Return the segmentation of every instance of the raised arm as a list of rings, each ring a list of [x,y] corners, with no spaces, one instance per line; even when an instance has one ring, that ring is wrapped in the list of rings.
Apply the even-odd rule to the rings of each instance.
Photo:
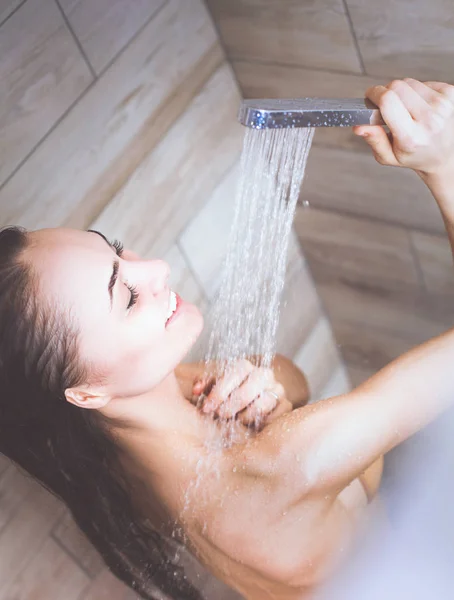
[[[454,329],[403,355],[350,393],[299,409],[271,424],[250,449],[260,467],[266,469],[265,461],[260,462],[260,447],[269,450],[263,454],[270,459],[280,477],[285,477],[295,496],[311,492],[329,494],[339,491],[358,476],[381,455],[387,452],[426,425],[454,403]],[[423,84],[414,80],[405,80],[371,88],[366,95],[380,107],[383,116],[391,131],[389,136],[382,127],[357,127],[354,132],[365,137],[380,164],[413,168],[430,188],[442,212],[452,244],[454,237],[454,87],[440,83]]]

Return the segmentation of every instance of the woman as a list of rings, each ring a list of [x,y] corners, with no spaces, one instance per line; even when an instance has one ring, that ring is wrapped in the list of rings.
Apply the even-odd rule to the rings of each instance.
[[[235,373],[218,380],[199,409],[188,401],[208,384],[193,381],[201,372],[199,365],[179,365],[204,326],[197,308],[179,300],[173,317],[174,298],[167,285],[168,266],[160,261],[145,261],[94,233],[59,228],[26,233],[11,227],[0,233],[0,320],[2,331],[0,346],[0,450],[37,478],[67,503],[80,527],[102,553],[112,570],[146,598],[153,597],[150,581],[175,598],[200,598],[176,564],[168,563],[166,541],[176,521],[183,526],[186,543],[213,573],[249,599],[303,599],[343,561],[368,501],[358,478],[366,471],[368,495],[374,495],[380,478],[381,455],[417,431],[448,406],[454,396],[454,384],[449,376],[454,333],[450,332],[407,354],[349,394],[284,413],[289,407],[283,391],[304,404],[306,382],[281,358],[285,368],[301,381],[303,392],[299,395],[284,374],[256,368],[248,361],[239,361]],[[368,140],[379,162],[416,169],[435,195],[450,233],[454,232],[454,87],[443,84],[405,80],[369,89],[367,96],[379,106],[393,134],[390,139],[382,127],[359,127],[354,131]],[[209,459],[205,440],[218,432],[213,416],[238,417],[249,423],[258,409],[270,413],[265,428],[216,456],[216,476],[204,477],[186,512],[186,494],[203,458]]]

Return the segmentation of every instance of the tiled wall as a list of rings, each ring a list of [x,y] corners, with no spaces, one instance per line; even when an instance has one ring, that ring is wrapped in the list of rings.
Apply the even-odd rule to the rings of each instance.
[[[171,284],[185,299],[197,303],[206,315],[217,289],[230,226],[244,129],[235,120],[241,97],[229,65],[221,49],[213,23],[201,0],[6,0],[0,6],[0,226],[16,224],[31,228],[64,226],[99,229],[109,237],[116,238],[145,257],[163,257],[171,266]],[[80,535],[64,508],[0,456],[0,600],[63,600],[124,600],[135,597],[106,572],[99,557]],[[293,359],[308,373],[314,399],[346,390],[350,385],[315,287],[295,236],[292,241],[277,349]],[[203,356],[208,328],[188,360]],[[211,596],[222,600],[220,591],[208,578],[204,583]]]
[[[322,128],[316,131],[302,192],[302,197],[310,203],[311,209],[298,208],[295,226],[311,272],[353,382],[358,383],[409,348],[451,327],[454,321],[454,286],[452,258],[441,217],[431,195],[413,172],[377,165],[367,146],[348,129]],[[248,98],[325,96],[330,97],[362,97],[369,86],[389,83],[393,78],[412,77],[422,80],[438,80],[454,83],[454,9],[451,2],[444,0],[386,0],[379,2],[367,0],[207,0],[244,95]]]

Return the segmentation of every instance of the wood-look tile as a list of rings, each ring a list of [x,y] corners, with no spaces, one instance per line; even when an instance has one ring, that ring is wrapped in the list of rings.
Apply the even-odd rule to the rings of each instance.
[[[353,387],[354,388],[358,386],[363,383],[377,372],[372,368],[363,367],[359,367],[356,365],[351,365],[346,361],[346,365],[348,372],[349,377]]]
[[[282,65],[266,64],[235,60],[232,65],[245,98],[290,98],[313,97],[343,97],[362,98],[370,86],[389,83],[384,79],[377,79],[358,75],[343,73],[327,73],[322,71]],[[315,132],[313,144],[347,148],[359,152],[369,152],[369,147],[362,139],[352,133],[352,128],[328,127],[320,127]]]
[[[454,76],[452,68],[454,49],[453,7],[449,0],[434,0],[430,2],[423,0],[384,0],[380,3],[368,2],[361,0],[346,0],[367,72],[373,74],[399,78],[406,77],[414,77],[421,80],[436,80],[454,82]]]
[[[0,600],[11,600],[7,592],[9,585],[40,550],[53,527],[60,517],[64,510],[62,504],[36,483],[32,491],[20,505],[15,513],[3,529],[0,535],[0,579],[1,585]]]
[[[4,598],[14,598],[14,600],[78,600],[81,594],[90,583],[90,579],[80,568],[52,539],[48,538],[24,570],[19,574],[8,588],[6,595],[0,596]]]
[[[420,283],[417,268],[413,256],[409,232],[402,228],[321,210],[298,208],[295,218],[295,229],[302,244],[306,259],[318,281],[326,280],[331,282],[338,279],[361,283],[368,282],[377,286],[391,287],[416,286]]]
[[[204,6],[199,0],[189,3],[185,0],[169,0],[165,6],[138,35],[104,75],[84,96],[0,192],[1,225],[18,224],[32,228],[62,226],[87,227],[117,192],[171,126],[222,61],[222,56],[212,22]]]
[[[438,236],[426,234],[418,232],[411,232],[411,236],[417,258],[419,262],[422,272],[422,276],[427,289],[430,293],[454,295],[454,271],[453,256],[447,236]]]
[[[65,513],[55,527],[52,533],[53,536],[67,552],[88,575],[93,578],[99,574],[105,567],[103,559],[100,555],[77,526],[68,510]]]
[[[331,328],[329,320],[322,314],[314,324],[307,338],[293,359],[295,363],[304,373],[308,379],[310,391],[310,400],[313,401],[320,399],[323,390],[333,376],[342,365],[341,360]]]
[[[418,343],[418,336],[416,332],[413,341],[399,336],[399,332],[393,332],[389,330],[363,324],[360,326],[353,322],[336,319],[332,324],[336,339],[345,361],[348,365],[376,372],[409,350]]]
[[[233,58],[290,64],[309,67],[349,71],[358,73],[362,70],[350,29],[344,6],[341,0],[314,0],[308,3],[295,0],[208,0],[208,5],[213,15],[228,53]]]
[[[11,464],[11,461],[4,455],[0,453],[0,477],[1,477]]]
[[[194,214],[203,206],[224,175],[229,171],[238,159],[241,149],[243,134],[242,128],[235,119],[239,103],[239,94],[228,66],[224,64],[213,76],[185,112],[153,151],[143,162],[126,185],[108,205],[95,222],[93,227],[121,240],[142,256],[162,256],[181,233]],[[216,110],[206,109],[215,106]]]
[[[227,250],[229,237],[234,216],[235,196],[239,174],[239,166],[235,165],[227,174],[214,191],[211,197],[201,210],[190,222],[181,236],[179,242],[186,256],[210,300],[214,299],[216,293],[219,288],[223,272],[222,267]]]
[[[164,5],[165,0],[111,0],[60,0],[61,5],[67,17],[70,24],[95,72],[99,74],[105,67],[127,44],[137,32],[156,11]]]
[[[24,0],[2,0],[0,7],[0,24],[2,24],[20,4]]]
[[[2,26],[0,38],[0,79],[2,83],[0,95],[0,185],[13,171],[86,88],[92,80],[90,72],[62,18],[60,11],[53,0],[29,0]]]
[[[378,164],[372,156],[339,149],[323,147],[313,147],[309,156],[305,180],[302,189],[302,199],[309,201],[312,207],[328,209],[360,216],[375,218],[387,222],[437,233],[445,230],[437,205],[426,187],[414,172],[407,169],[386,167]]]
[[[139,600],[138,595],[132,590],[116,578],[109,570],[105,569],[92,583],[81,596],[79,600]]]
[[[401,340],[406,340],[410,345],[415,346],[451,328],[454,321],[454,310],[451,297],[430,296],[421,288],[398,290],[394,287],[386,289],[382,286],[375,286],[369,283],[352,282],[336,280],[330,283],[326,281],[317,283],[317,290],[335,331],[344,322],[348,323],[358,331],[368,327]]]
[[[31,478],[23,474],[14,464],[10,463],[0,480],[0,531],[4,528],[34,488],[34,483]],[[1,545],[1,537],[0,540]]]

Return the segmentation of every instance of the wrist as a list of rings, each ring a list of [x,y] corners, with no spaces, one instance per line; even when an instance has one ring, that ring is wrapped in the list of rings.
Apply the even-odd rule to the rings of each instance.
[[[430,171],[416,170],[416,172],[425,183],[430,187],[445,188],[453,190],[454,182],[454,159],[435,169]]]

